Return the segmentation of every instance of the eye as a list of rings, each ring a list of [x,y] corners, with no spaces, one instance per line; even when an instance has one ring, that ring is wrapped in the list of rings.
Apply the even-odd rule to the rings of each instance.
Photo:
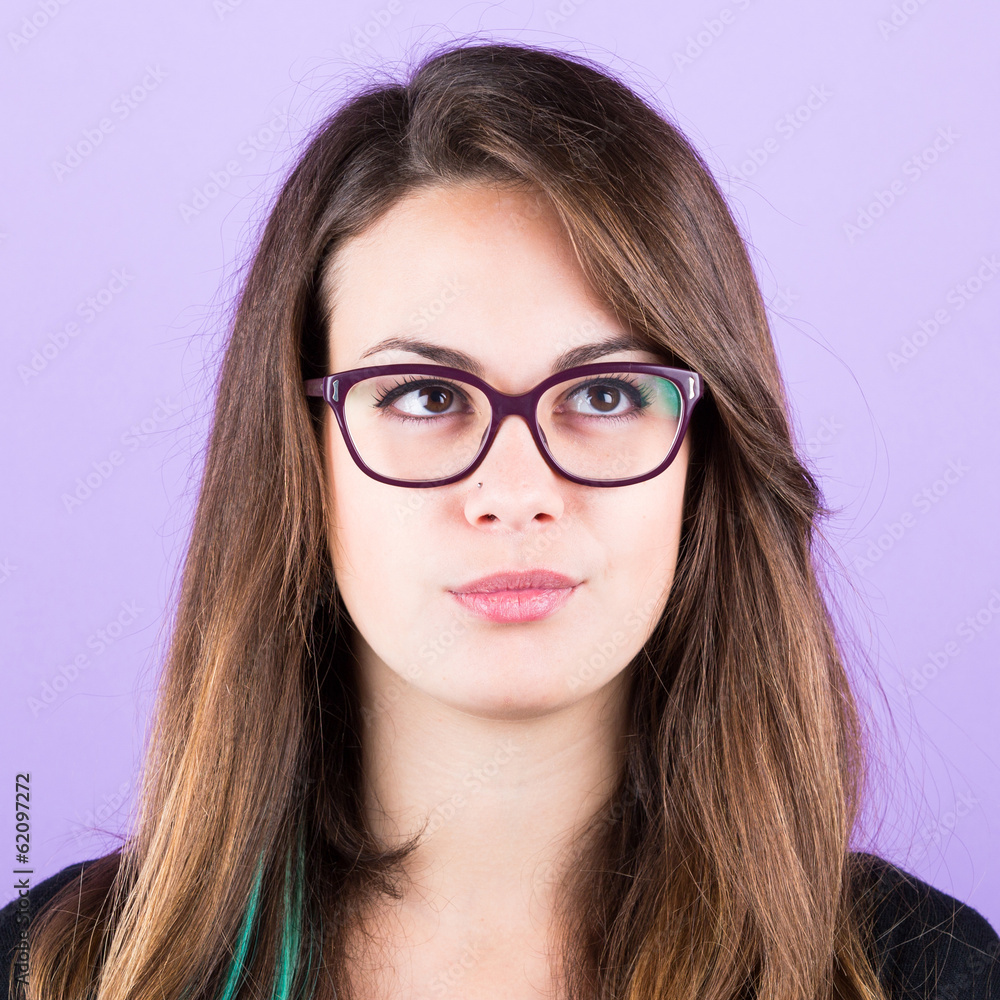
[[[588,411],[586,407],[593,407],[593,411],[604,416],[623,416],[635,410],[645,409],[650,403],[649,389],[645,385],[623,377],[595,379],[579,385],[565,395],[565,399],[573,404],[571,410],[592,416],[592,411]]]
[[[373,405],[381,410],[389,408],[402,415],[416,419],[464,411],[452,409],[455,405],[468,402],[466,395],[457,387],[448,382],[418,377],[411,377],[381,393]]]

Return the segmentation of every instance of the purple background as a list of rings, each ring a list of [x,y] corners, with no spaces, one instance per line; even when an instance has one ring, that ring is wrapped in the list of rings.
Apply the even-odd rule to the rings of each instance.
[[[149,7],[105,1],[17,0],[2,13],[5,163],[0,230],[4,313],[0,389],[4,414],[0,613],[3,623],[3,760],[9,807],[16,771],[31,771],[34,881],[73,862],[107,853],[128,825],[144,734],[166,637],[171,594],[194,503],[216,368],[237,271],[297,144],[322,114],[375,68],[403,67],[433,44],[465,36],[555,45],[607,64],[679,122],[716,173],[751,244],[794,409],[796,433],[838,515],[825,531],[847,574],[835,588],[859,694],[869,715],[880,765],[859,846],[873,849],[973,905],[1000,928],[1000,742],[997,732],[1000,566],[997,559],[997,309],[1000,301],[996,116],[1000,8],[989,2],[854,0],[820,8],[790,0],[458,3],[373,0],[286,5],[262,0],[193,0]],[[6,844],[13,845],[13,809],[2,820]]]

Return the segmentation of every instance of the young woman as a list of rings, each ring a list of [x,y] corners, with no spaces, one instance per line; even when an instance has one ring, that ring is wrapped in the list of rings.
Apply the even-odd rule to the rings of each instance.
[[[861,729],[813,561],[813,523],[827,511],[790,438],[787,406],[759,291],[738,230],[704,164],[679,132],[618,81],[585,62],[525,46],[475,45],[438,52],[403,83],[362,92],[323,124],[282,188],[245,283],[220,379],[213,432],[146,766],[138,827],[118,852],[68,868],[6,908],[3,927],[13,996],[110,1000],[229,1000],[252,997],[787,1000],[1000,996],[997,934],[976,911],[876,857],[848,849],[865,782]]]

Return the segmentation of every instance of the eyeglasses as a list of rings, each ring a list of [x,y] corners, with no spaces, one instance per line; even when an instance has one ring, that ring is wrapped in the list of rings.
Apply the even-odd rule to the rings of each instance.
[[[333,410],[348,450],[356,463],[368,476],[390,485],[419,488],[449,485],[470,475],[484,459],[505,416],[523,417],[544,459],[553,470],[574,483],[599,487],[626,486],[647,480],[665,471],[677,454],[702,388],[700,376],[693,371],[643,363],[596,363],[556,372],[522,395],[506,395],[467,371],[433,364],[395,364],[354,369],[304,381],[307,396],[322,396]]]

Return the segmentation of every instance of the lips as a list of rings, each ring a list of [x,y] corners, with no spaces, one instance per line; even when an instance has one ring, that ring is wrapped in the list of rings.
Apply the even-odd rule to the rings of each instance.
[[[535,621],[548,617],[564,606],[575,592],[581,581],[553,571],[539,570],[500,573],[478,579],[451,591],[453,596],[466,610],[495,623],[517,623]]]
[[[481,593],[493,593],[499,591],[544,590],[562,589],[575,587],[580,581],[550,570],[538,569],[537,570],[499,573],[477,579],[460,587],[452,588],[452,593],[458,594]]]

